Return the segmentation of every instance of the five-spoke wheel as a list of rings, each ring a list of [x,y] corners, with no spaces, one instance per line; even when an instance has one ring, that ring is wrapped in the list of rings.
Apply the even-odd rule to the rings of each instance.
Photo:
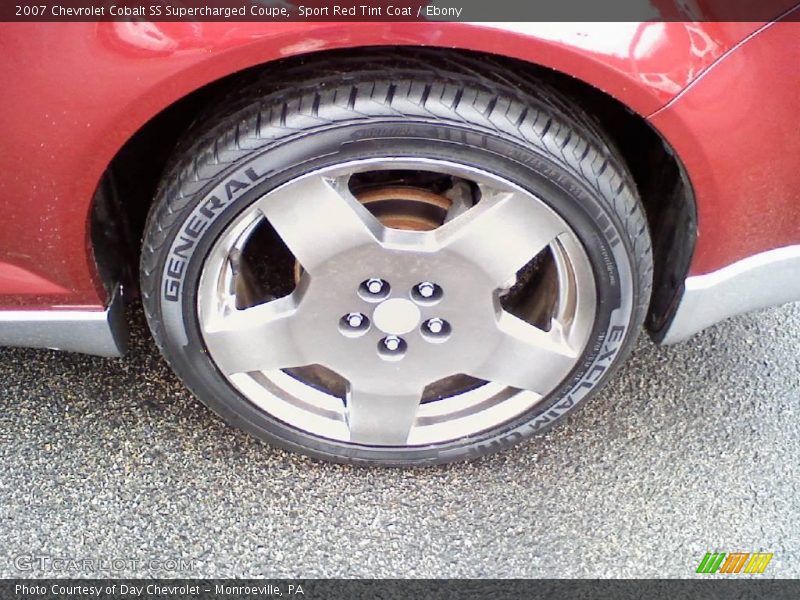
[[[572,370],[588,339],[594,319],[596,293],[589,261],[568,225],[538,198],[505,180],[476,169],[443,162],[367,160],[304,175],[259,198],[221,233],[205,264],[198,297],[199,316],[204,340],[212,360],[244,395],[296,427],[330,439],[385,446],[442,442],[474,434],[515,417],[552,391]],[[442,212],[443,222],[426,231],[386,227],[349,189],[354,177],[401,170],[407,173],[436,173],[473,190],[462,213]],[[274,298],[267,289],[254,299],[255,281],[239,281],[257,269],[236,264],[255,254],[246,247],[261,226],[272,227],[300,266],[300,276],[290,294]],[[552,263],[557,284],[529,290],[552,310],[540,323],[516,315],[502,306],[505,295],[519,283],[520,271],[539,257]],[[343,396],[299,375],[287,387],[286,371],[314,366],[342,379]],[[446,380],[468,376],[482,384],[434,396],[425,392],[432,385],[446,388]],[[415,204],[398,189],[392,199],[395,213],[412,212]],[[246,308],[237,291],[249,290]]]

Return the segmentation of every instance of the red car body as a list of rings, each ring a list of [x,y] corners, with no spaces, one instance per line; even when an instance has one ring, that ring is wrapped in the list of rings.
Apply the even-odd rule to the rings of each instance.
[[[172,105],[205,86],[242,70],[289,57],[341,48],[421,45],[500,54],[574,77],[624,106],[659,134],[679,159],[692,192],[696,219],[682,280],[672,282],[674,292],[660,339],[676,341],[713,322],[740,311],[800,298],[798,284],[790,283],[743,298],[727,284],[732,266],[749,273],[748,286],[758,285],[766,267],[745,262],[756,256],[772,256],[780,266],[798,266],[794,250],[800,247],[800,137],[796,120],[800,101],[800,25],[786,17],[776,22],[682,22],[558,24],[372,23],[277,23],[149,22],[0,23],[0,71],[6,81],[0,103],[0,129],[3,135],[0,163],[0,322],[33,313],[106,313],[116,287],[101,275],[91,232],[93,201],[104,174],[127,142]],[[0,336],[0,343],[48,346],[107,353],[105,349],[36,337]],[[711,309],[703,304],[703,292],[738,295]]]

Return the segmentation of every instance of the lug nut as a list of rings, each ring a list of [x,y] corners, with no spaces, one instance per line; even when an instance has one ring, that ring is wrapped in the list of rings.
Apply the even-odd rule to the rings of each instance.
[[[434,334],[440,334],[444,329],[445,324],[443,320],[439,318],[434,318],[429,320],[428,320],[426,324],[429,331]]]
[[[402,341],[400,337],[394,336],[387,336],[383,342],[386,349],[392,352],[396,351],[400,348]]]
[[[448,340],[452,333],[452,327],[447,321],[441,318],[435,317],[425,321],[420,328],[420,332],[424,340],[433,343],[442,343]]]
[[[387,361],[398,361],[403,359],[407,351],[407,345],[403,338],[393,335],[388,335],[378,343],[377,352],[380,358]]]
[[[367,279],[366,286],[368,291],[373,294],[379,294],[383,290],[384,284],[383,280],[375,278]]]
[[[371,277],[361,282],[358,289],[358,295],[364,300],[371,303],[379,302],[388,297],[391,292],[391,286],[387,281],[379,278]]]
[[[422,305],[432,305],[440,301],[443,296],[443,291],[441,287],[435,283],[427,280],[416,284],[411,288],[410,293],[411,299]]]
[[[370,321],[364,314],[357,312],[351,312],[343,315],[339,321],[339,332],[346,337],[351,338],[359,337],[365,334],[370,328]]]
[[[423,282],[417,285],[418,293],[424,298],[430,298],[434,295],[435,291],[435,284],[428,282]]]
[[[346,320],[349,326],[353,328],[357,328],[361,326],[364,321],[364,315],[357,313],[351,313],[346,316]]]

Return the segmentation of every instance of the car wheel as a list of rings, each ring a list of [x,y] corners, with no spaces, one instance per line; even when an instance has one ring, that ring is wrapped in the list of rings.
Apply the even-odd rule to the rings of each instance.
[[[145,232],[141,272],[144,307],[156,341],[176,373],[201,400],[231,423],[274,445],[337,462],[409,465],[461,460],[504,448],[554,424],[597,390],[630,349],[641,327],[650,292],[652,259],[646,220],[631,179],[616,151],[590,117],[543,83],[525,81],[498,67],[483,76],[467,59],[432,61],[379,55],[334,67],[311,63],[295,68],[282,85],[262,80],[231,94],[203,117],[185,139],[158,192]]]

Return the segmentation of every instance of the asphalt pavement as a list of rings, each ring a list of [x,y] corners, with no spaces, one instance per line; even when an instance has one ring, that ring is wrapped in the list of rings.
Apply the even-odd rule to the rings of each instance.
[[[601,395],[555,430],[510,451],[470,463],[413,470],[380,470],[331,465],[276,450],[226,426],[183,389],[149,340],[140,310],[132,311],[133,349],[124,359],[105,359],[48,351],[0,348],[0,576],[343,577],[690,577],[706,551],[767,551],[775,554],[764,576],[800,577],[800,303],[728,320],[678,346],[658,349],[644,335],[628,363]]]

